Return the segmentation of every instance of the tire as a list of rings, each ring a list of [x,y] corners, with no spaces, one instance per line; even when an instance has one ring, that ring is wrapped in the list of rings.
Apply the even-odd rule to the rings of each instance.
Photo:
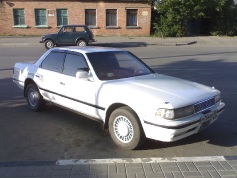
[[[86,41],[81,39],[82,40],[78,40],[76,44],[78,46],[87,46],[87,42]]]
[[[46,49],[50,49],[54,47],[54,42],[51,40],[46,40],[45,43],[45,47]]]
[[[115,143],[119,146],[125,149],[129,149],[130,150],[135,149],[142,145],[145,139],[145,137],[141,124],[137,115],[131,108],[125,106],[119,108],[112,112],[109,119],[109,131],[112,138]]]
[[[29,108],[34,111],[38,111],[41,110],[45,103],[36,85],[32,83],[28,85],[27,84],[26,91],[26,98]]]

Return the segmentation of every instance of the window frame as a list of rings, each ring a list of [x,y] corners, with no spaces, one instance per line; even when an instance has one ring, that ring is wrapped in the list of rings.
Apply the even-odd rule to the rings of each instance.
[[[35,16],[35,26],[38,27],[48,27],[47,12],[48,11],[44,8],[36,8],[35,10],[34,8]],[[43,20],[40,18],[45,17],[45,24],[37,24],[41,21]],[[45,16],[38,15],[41,14],[39,12],[40,10],[44,10],[46,12],[44,14]]]
[[[118,25],[118,10],[116,9],[106,9],[106,28],[119,28]],[[113,22],[110,21],[114,21],[115,23],[114,25]],[[112,16],[115,15],[115,17]]]
[[[27,27],[26,23],[26,19],[25,10],[24,8],[14,8],[13,11],[13,27]],[[20,15],[19,11],[20,11],[24,12],[21,14]],[[22,20],[25,22],[21,23]],[[16,22],[19,21],[19,23]],[[21,19],[22,17],[23,19]]]
[[[90,27],[96,27],[97,25],[97,10],[95,9],[85,9],[85,24]],[[95,21],[91,23],[90,23],[91,21]]]
[[[81,69],[82,70],[88,69],[89,71],[89,67],[85,58],[83,54],[79,53],[67,52],[64,59],[63,65],[62,74],[73,77],[76,77],[76,74],[77,72],[73,74],[69,74],[68,71],[69,71],[68,68],[64,67],[66,66],[67,63],[68,65],[68,60],[66,59],[70,58],[68,59],[72,61],[69,62],[71,62],[75,59],[71,60],[73,59],[67,56],[75,57],[75,56],[79,58],[79,60],[83,61],[85,65],[85,67],[83,68],[76,68],[78,69],[77,71]],[[66,68],[66,73],[65,71]],[[76,67],[78,67],[77,65]],[[71,70],[70,72],[72,72]]]
[[[68,16],[68,9],[64,8],[59,8],[61,9],[56,9],[57,26],[60,27],[64,25],[68,25],[69,24],[68,21],[69,21]],[[66,11],[65,15],[64,13],[59,13],[60,11],[64,11],[62,10]],[[64,23],[64,19],[66,16],[66,20],[65,21],[67,22]],[[62,20],[59,20],[60,19]]]
[[[52,51],[44,57],[44,58],[41,62],[39,66],[41,68],[48,71],[59,73],[61,74],[63,69],[64,62],[66,54],[64,51],[60,51],[54,50],[56,51]],[[53,67],[55,68],[49,68],[44,66],[45,60],[48,60],[49,56],[54,54],[58,54],[62,55],[61,61],[58,60],[58,57],[57,59],[60,63],[61,64],[57,66],[60,68]],[[45,63],[48,64],[50,63]]]
[[[126,9],[126,27],[129,28],[138,28],[138,9]],[[133,14],[135,14],[135,21],[134,19],[130,20],[130,18],[134,18]],[[129,22],[132,21],[132,23]],[[136,21],[135,23],[133,22]]]

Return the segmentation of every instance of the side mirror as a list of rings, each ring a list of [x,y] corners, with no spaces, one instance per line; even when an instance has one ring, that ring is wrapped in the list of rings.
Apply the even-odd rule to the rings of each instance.
[[[76,74],[76,78],[80,79],[89,80],[89,72],[82,70],[78,70]]]

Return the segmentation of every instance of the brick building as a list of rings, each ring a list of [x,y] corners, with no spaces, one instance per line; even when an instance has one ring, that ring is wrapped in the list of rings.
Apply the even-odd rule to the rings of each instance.
[[[17,35],[39,35],[47,33],[57,32],[61,25],[66,24],[87,24],[93,31],[94,35],[101,36],[150,36],[151,11],[151,7],[148,0],[0,0],[0,34]]]

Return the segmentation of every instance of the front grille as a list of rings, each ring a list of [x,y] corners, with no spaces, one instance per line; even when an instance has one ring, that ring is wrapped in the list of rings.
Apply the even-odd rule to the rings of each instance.
[[[210,99],[205,100],[196,104],[194,104],[195,113],[196,113],[200,112],[209,108],[215,104],[215,99],[214,98],[210,98]]]

